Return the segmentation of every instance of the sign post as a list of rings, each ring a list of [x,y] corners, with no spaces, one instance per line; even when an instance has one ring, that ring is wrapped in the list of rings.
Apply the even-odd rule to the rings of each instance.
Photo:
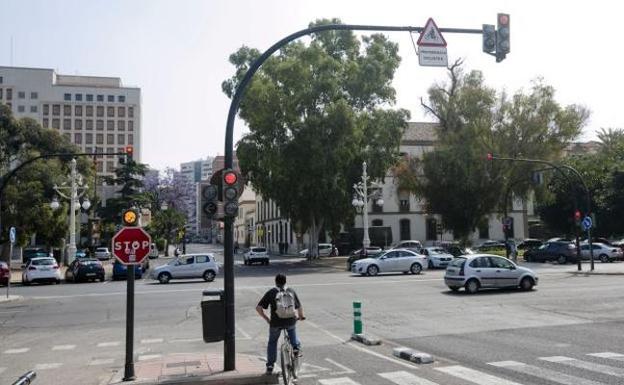
[[[592,242],[591,237],[591,229],[593,226],[593,221],[591,216],[587,215],[588,216],[584,217],[581,224],[583,228],[583,230],[587,232],[587,235],[590,252],[590,268],[593,272],[594,268],[594,259]]]
[[[9,272],[8,273],[7,288],[6,295],[7,299],[9,298],[9,294],[11,282],[11,264],[13,256],[13,247],[16,241],[16,231],[15,227],[10,227],[9,235],[10,241],[9,251],[8,268]]]
[[[126,313],[126,352],[124,374],[123,381],[132,381],[136,379],[134,370],[133,353],[134,327],[134,299],[135,265],[140,264],[150,251],[151,238],[149,234],[139,227],[124,227],[118,231],[112,239],[112,247],[113,253],[118,261],[127,266],[127,290]],[[126,222],[134,223],[135,220]]]

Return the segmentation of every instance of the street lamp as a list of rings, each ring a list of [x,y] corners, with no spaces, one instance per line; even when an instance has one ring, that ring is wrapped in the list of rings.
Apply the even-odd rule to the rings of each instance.
[[[364,232],[363,237],[363,247],[366,248],[370,246],[370,240],[368,232],[368,200],[372,198],[377,205],[382,206],[384,202],[381,196],[380,185],[374,182],[370,184],[377,189],[373,192],[368,194],[368,182],[369,178],[367,174],[367,165],[365,161],[362,165],[363,171],[361,178],[361,181],[353,185],[354,193],[352,204],[358,211],[362,210],[363,216],[363,228]]]
[[[83,181],[83,176],[76,171],[76,160],[75,158],[70,161],[70,174],[68,177],[70,186],[65,186],[66,182],[61,186],[55,185],[54,189],[58,195],[70,201],[69,225],[70,227],[70,240],[67,251],[66,263],[70,264],[72,263],[76,253],[76,213],[80,208],[87,210],[92,206],[86,195],[81,204],[79,199],[85,194],[88,187]],[[57,197],[54,197],[49,206],[54,210],[58,209],[60,205]],[[69,190],[69,195],[62,192],[62,190]]]

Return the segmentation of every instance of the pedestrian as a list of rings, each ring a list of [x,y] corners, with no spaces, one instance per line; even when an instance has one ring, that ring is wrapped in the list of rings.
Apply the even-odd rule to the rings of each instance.
[[[305,320],[303,308],[295,291],[286,286],[286,276],[278,273],[275,277],[275,287],[267,291],[261,299],[256,307],[257,312],[269,325],[269,335],[267,351],[266,374],[271,374],[277,357],[277,346],[281,331],[286,329],[295,354],[301,356],[300,346],[300,342],[297,337],[296,330],[296,324],[297,320]],[[264,311],[270,307],[270,318]]]

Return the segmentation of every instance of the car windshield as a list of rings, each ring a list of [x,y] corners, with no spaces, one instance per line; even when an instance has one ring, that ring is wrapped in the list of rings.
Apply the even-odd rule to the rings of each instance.
[[[99,248],[97,249],[96,250],[96,251],[101,252],[105,252],[108,250],[105,248]]]
[[[430,248],[428,249],[427,249],[430,253],[435,254],[442,254],[446,253],[445,250],[444,250],[440,248]]]
[[[55,260],[50,258],[45,258],[47,259],[36,259],[32,260],[32,265],[39,266],[50,266],[55,264]]]
[[[251,251],[254,252],[263,253],[261,252],[266,252],[266,249],[264,248],[252,248]]]

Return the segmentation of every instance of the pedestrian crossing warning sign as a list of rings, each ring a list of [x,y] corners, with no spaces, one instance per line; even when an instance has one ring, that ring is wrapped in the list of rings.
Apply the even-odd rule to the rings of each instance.
[[[429,18],[424,28],[421,33],[417,42],[418,47],[419,46],[444,47],[448,46],[445,40],[433,19]]]

